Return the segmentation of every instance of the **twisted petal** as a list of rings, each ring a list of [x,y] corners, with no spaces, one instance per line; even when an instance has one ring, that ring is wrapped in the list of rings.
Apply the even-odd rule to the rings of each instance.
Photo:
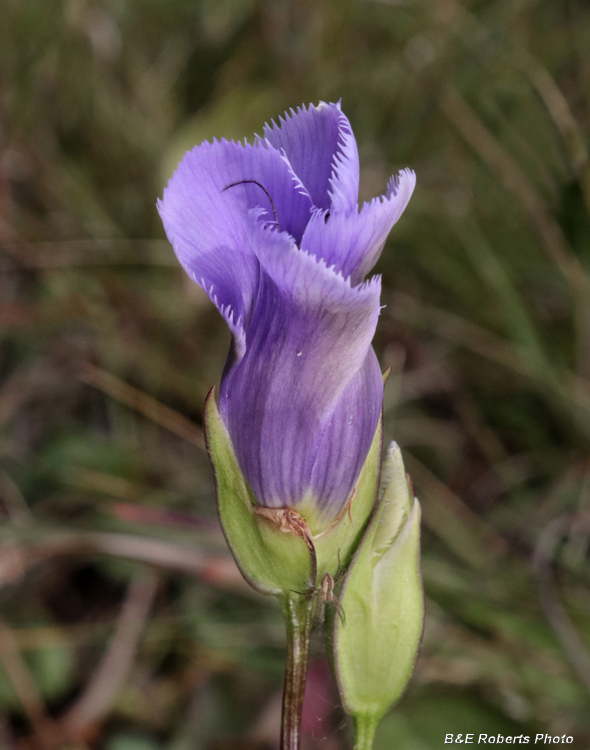
[[[326,514],[332,513],[332,508],[341,508],[356,481],[367,455],[378,424],[383,396],[383,379],[374,350],[370,348],[361,368],[340,397],[323,433],[312,474],[312,492],[317,501],[320,511]]]
[[[279,124],[266,125],[264,131],[265,140],[276,149],[283,150],[294,171],[311,197],[315,206],[322,209],[333,207],[337,210],[356,210],[358,202],[359,170],[358,152],[349,121],[341,111],[339,104],[327,104],[323,102],[317,107],[310,105],[308,110],[302,107],[279,119]]]
[[[314,211],[301,242],[302,248],[325,260],[328,266],[334,266],[337,271],[350,278],[353,285],[360,283],[366,274],[372,269],[378,258],[390,230],[400,217],[406,207],[414,189],[416,180],[414,171],[406,169],[390,180],[385,196],[373,199],[370,203],[365,203],[360,212],[340,212],[333,209],[328,212]]]
[[[339,495],[339,512],[353,486],[343,482],[324,461],[325,447],[320,451],[323,436],[347,388],[364,366],[379,315],[380,279],[374,279],[365,285],[354,287],[320,261],[301,250],[283,234],[260,226],[255,229],[259,239],[256,244],[261,270],[259,293],[254,313],[248,330],[245,357],[223,378],[220,401],[221,411],[233,441],[240,464],[259,502],[268,506],[296,505],[310,488],[316,459],[319,463],[315,475],[318,486],[327,486],[330,471],[335,491],[330,496]],[[359,399],[351,393],[345,397],[349,407]],[[352,387],[360,391],[373,387],[363,384]],[[346,419],[343,412],[335,420]]]
[[[273,222],[275,210],[279,227],[299,240],[310,217],[311,199],[296,189],[296,180],[286,161],[273,149],[222,141],[211,143],[206,142],[187,153],[170,181],[158,206],[167,235],[187,273],[204,288],[230,325],[241,355],[244,347],[244,328],[250,316],[253,300],[258,284],[258,264],[252,242],[251,224],[262,215],[265,221]],[[250,181],[244,184],[235,184],[244,180]]]

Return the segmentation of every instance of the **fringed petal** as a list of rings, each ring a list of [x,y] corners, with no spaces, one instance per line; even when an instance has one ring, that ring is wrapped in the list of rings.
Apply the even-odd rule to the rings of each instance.
[[[322,102],[319,106],[299,107],[296,111],[292,110],[279,119],[279,124],[274,122],[264,127],[265,140],[276,149],[283,151],[294,171],[308,192],[315,206],[325,210],[332,206],[337,210],[356,210],[358,202],[359,174],[358,151],[349,121],[340,109],[340,104],[329,104]]]
[[[373,267],[379,256],[390,230],[400,217],[407,205],[415,186],[415,173],[407,169],[401,171],[398,176],[391,179],[385,195],[364,204],[360,212],[314,211],[303,237],[301,244],[303,249],[322,259],[346,277],[350,277],[352,284],[358,284]]]

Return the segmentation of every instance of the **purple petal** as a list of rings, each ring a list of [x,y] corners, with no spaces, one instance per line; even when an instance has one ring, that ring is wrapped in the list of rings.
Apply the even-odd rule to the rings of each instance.
[[[407,169],[401,171],[398,176],[390,180],[386,194],[363,205],[361,211],[352,213],[330,210],[329,215],[325,212],[315,211],[302,238],[301,248],[324,260],[328,266],[334,266],[335,270],[350,278],[353,285],[360,283],[366,274],[372,269],[380,254],[384,243],[392,227],[398,220],[406,207],[414,189],[416,179],[413,171]]]
[[[370,348],[362,367],[342,394],[328,423],[320,444],[312,474],[312,484],[314,496],[318,498],[318,506],[327,516],[332,516],[334,507],[341,507],[347,501],[359,475],[374,437],[380,415],[383,396],[383,379],[375,352]]]
[[[247,333],[247,352],[238,365],[226,375],[222,383],[220,405],[242,468],[258,501],[267,506],[297,505],[312,488],[312,472],[326,427],[346,389],[364,365],[379,315],[380,279],[354,288],[322,262],[302,251],[282,234],[258,227],[257,250],[262,269],[258,299]],[[337,515],[351,490],[351,486],[343,490]],[[327,482],[325,471],[319,467],[317,482]],[[343,486],[338,479],[338,491]]]
[[[301,236],[310,217],[311,200],[296,189],[296,180],[288,165],[278,152],[267,148],[223,141],[211,143],[206,142],[187,153],[170,181],[158,206],[167,235],[187,273],[204,288],[226,319],[237,340],[239,350],[243,353],[243,329],[249,317],[258,283],[258,264],[252,244],[252,223],[263,216],[265,221],[274,222],[273,204],[280,230],[288,232],[298,240]],[[253,182],[232,185],[243,180],[259,182],[264,189]]]
[[[301,107],[278,119],[280,124],[273,123],[264,127],[264,138],[276,149],[283,150],[293,169],[310,195],[315,206],[322,209],[333,207],[337,210],[356,210],[358,203],[359,173],[358,151],[349,121],[341,111],[339,104],[328,104],[323,102],[317,107],[310,105],[308,109]]]

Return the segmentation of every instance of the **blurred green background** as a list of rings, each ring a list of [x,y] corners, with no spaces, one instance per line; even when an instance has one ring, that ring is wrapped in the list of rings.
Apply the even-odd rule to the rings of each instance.
[[[443,747],[445,733],[572,734],[575,748],[590,748],[590,613],[588,547],[590,533],[590,166],[588,154],[590,71],[590,6],[582,0],[0,0],[0,747],[4,750],[260,750],[276,747],[284,644],[281,616],[275,603],[251,592],[235,572],[216,525],[212,479],[200,431],[203,397],[220,376],[230,337],[203,292],[185,278],[165,238],[154,204],[184,150],[208,137],[251,138],[266,120],[302,103],[339,100],[351,121],[361,154],[361,200],[383,192],[389,175],[409,165],[419,176],[414,198],[390,238],[376,269],[384,279],[383,309],[375,344],[382,366],[393,368],[385,396],[386,435],[400,443],[424,510],[423,569],[428,612],[422,651],[409,690],[381,727],[376,749],[431,750]],[[305,748],[349,749],[351,730],[342,714],[317,636],[305,717]]]

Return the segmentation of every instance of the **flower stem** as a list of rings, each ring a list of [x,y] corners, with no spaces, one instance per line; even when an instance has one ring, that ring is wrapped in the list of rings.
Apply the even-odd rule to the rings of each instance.
[[[301,739],[301,720],[306,679],[310,637],[313,623],[314,599],[308,596],[294,595],[288,595],[281,599],[281,604],[285,618],[287,634],[287,658],[282,707],[282,724],[280,750],[299,750]]]
[[[356,716],[354,721],[355,733],[355,737],[354,750],[372,750],[375,735],[379,720],[375,715],[368,713]]]

